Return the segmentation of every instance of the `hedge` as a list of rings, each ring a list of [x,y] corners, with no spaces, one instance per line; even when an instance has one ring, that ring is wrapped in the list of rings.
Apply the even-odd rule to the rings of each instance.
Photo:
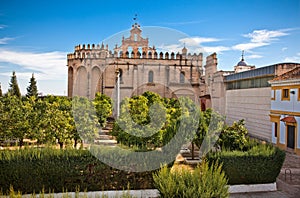
[[[210,164],[217,161],[223,165],[223,169],[229,180],[228,183],[232,185],[235,184],[251,184],[268,183],[272,183],[276,181],[276,179],[280,172],[282,166],[285,159],[285,152],[276,147],[269,144],[260,144],[255,146],[247,151],[222,151],[208,154],[207,159]]]
[[[10,186],[13,186],[15,191],[19,191],[23,194],[32,193],[38,193],[44,190],[46,192],[62,192],[66,191],[70,192],[79,190],[83,191],[115,190],[132,189],[142,189],[153,188],[153,182],[152,175],[155,171],[136,173],[114,169],[103,163],[93,156],[86,150],[77,150],[73,149],[67,150],[62,150],[47,148],[40,149],[34,148],[26,149],[11,151],[6,150],[0,151],[0,191],[5,194],[9,193]]]

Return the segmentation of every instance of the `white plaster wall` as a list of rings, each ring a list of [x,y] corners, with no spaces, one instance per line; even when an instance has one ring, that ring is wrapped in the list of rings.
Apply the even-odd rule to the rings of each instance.
[[[275,123],[272,123],[272,143],[276,144],[277,142],[277,137],[275,137],[275,132],[274,134],[275,128]]]
[[[281,98],[282,90],[280,89],[276,89],[275,91],[276,97],[275,95],[275,100],[272,100],[271,103],[271,108],[272,110],[276,110],[292,112],[300,112],[300,101],[298,101],[298,89],[296,88],[294,89],[290,89],[290,91],[294,91],[295,93],[296,94],[291,94],[290,92],[290,99],[289,101],[285,100],[282,101]]]
[[[284,123],[285,122],[280,122],[280,138],[279,142],[282,144],[286,144],[285,139],[286,141],[286,127]],[[281,115],[280,120],[286,116],[282,115]]]
[[[300,117],[295,117],[295,118],[297,122],[297,127],[296,131],[297,135],[297,148],[300,148]]]
[[[226,93],[226,120],[227,124],[232,124],[233,121],[237,121],[243,118],[246,122],[246,126],[249,134],[266,140],[270,142],[272,141],[272,124],[269,117],[271,104],[271,97],[270,99],[271,91],[271,87],[265,88],[244,89],[232,90],[227,90]]]

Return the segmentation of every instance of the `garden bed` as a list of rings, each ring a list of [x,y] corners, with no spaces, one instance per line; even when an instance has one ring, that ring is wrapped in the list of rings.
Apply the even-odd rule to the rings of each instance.
[[[2,193],[7,194],[11,185],[17,191],[19,191],[23,194],[43,192],[53,192],[57,193],[66,191],[70,192],[74,191],[93,191],[135,189],[149,189],[154,188],[152,175],[153,171],[137,173],[119,170],[113,168],[101,162],[93,156],[86,150],[77,150],[73,149],[67,150],[63,150],[48,148],[39,149],[35,148],[29,148],[31,149],[13,150],[15,151],[4,150],[0,151],[0,184]]]

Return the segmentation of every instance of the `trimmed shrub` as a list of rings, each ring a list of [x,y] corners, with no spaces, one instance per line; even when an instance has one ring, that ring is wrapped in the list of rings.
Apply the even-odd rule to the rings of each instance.
[[[207,154],[207,159],[211,165],[216,162],[224,164],[222,168],[227,176],[230,184],[247,184],[270,183],[275,182],[277,177],[280,172],[282,166],[285,159],[285,152],[276,147],[269,144],[259,144],[255,145],[247,151],[224,151]]]
[[[203,163],[197,166],[193,172],[185,169],[174,171],[171,170],[165,166],[157,173],[153,174],[154,182],[155,187],[160,191],[160,197],[165,198],[176,198],[180,197],[184,198],[213,197],[228,197],[229,195],[226,176],[222,171],[221,167],[217,164],[213,164],[209,167],[207,162],[203,161]]]
[[[12,151],[6,150],[0,151],[0,190],[4,193],[9,193],[10,186],[23,194],[32,193],[38,193],[44,190],[45,193],[51,192],[62,192],[66,191],[71,192],[78,190],[96,191],[103,190],[119,190],[128,189],[128,185],[132,189],[138,189],[153,188],[153,182],[152,175],[154,171],[140,173],[136,173],[125,171],[115,169],[103,163],[93,156],[86,150],[76,150],[74,149],[64,150],[45,148],[40,149],[34,148],[26,149]]]

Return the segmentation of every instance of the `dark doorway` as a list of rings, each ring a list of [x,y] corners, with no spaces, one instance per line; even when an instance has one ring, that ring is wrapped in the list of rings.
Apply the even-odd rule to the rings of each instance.
[[[200,102],[201,100],[201,111],[205,111],[206,109],[206,99],[205,98],[201,98]]]
[[[287,125],[287,147],[294,149],[295,147],[295,126]]]

